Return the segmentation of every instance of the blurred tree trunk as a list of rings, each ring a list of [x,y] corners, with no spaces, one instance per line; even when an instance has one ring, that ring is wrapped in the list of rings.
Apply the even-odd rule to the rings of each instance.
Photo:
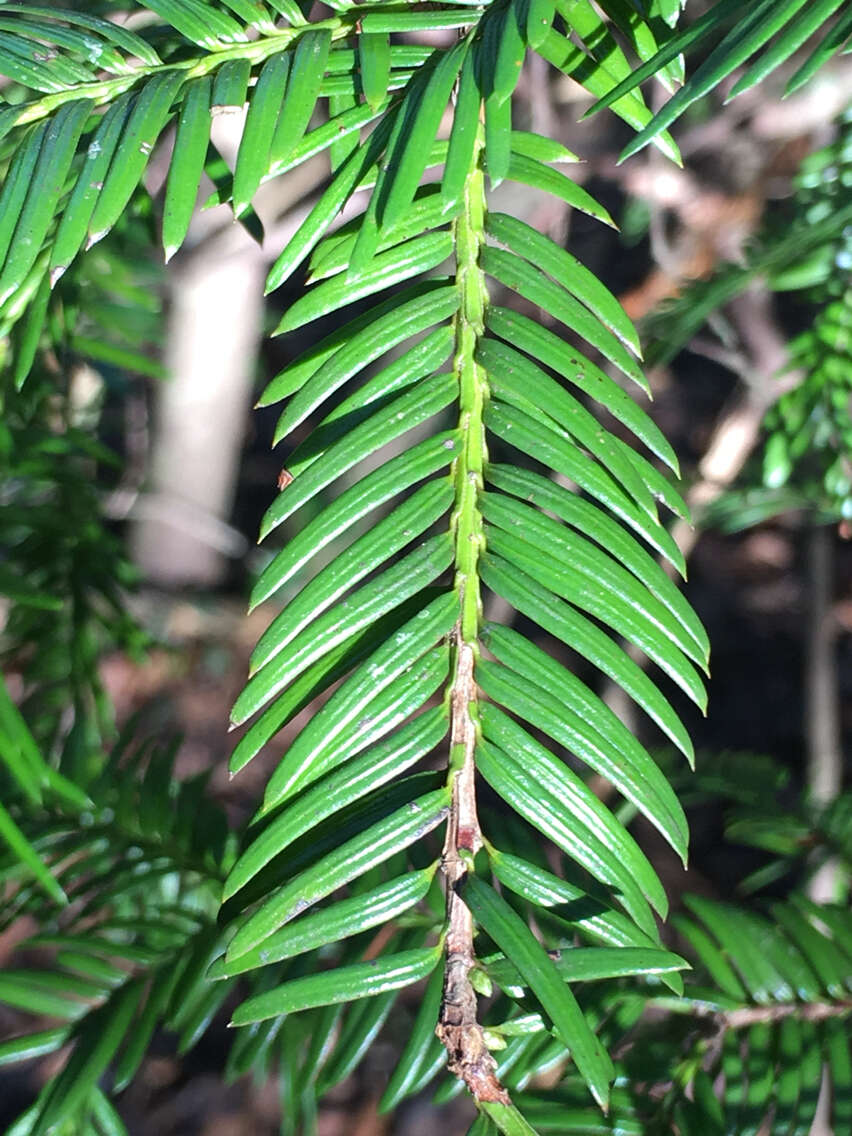
[[[171,378],[158,387],[147,492],[133,508],[135,524],[130,540],[134,557],[148,581],[167,587],[210,587],[222,582],[229,558],[243,555],[247,541],[229,525],[246,425],[249,419],[257,358],[263,333],[264,285],[268,265],[299,226],[328,168],[322,157],[310,160],[284,177],[265,182],[253,202],[265,233],[262,245],[255,242],[225,204],[195,214],[185,248],[172,262],[165,362]],[[215,116],[210,139],[232,169],[235,165],[245,117],[243,110],[234,108]],[[168,161],[154,162],[147,189],[156,194],[165,175]],[[205,180],[199,200],[203,200],[213,187]]]
[[[262,326],[265,256],[248,235],[241,232],[235,248],[225,251],[216,239],[173,269],[166,360],[170,378],[159,387],[148,492],[133,533],[133,555],[147,578],[163,586],[211,586],[220,582],[227,566],[226,556],[241,552],[239,539],[226,523],[231,511]]]

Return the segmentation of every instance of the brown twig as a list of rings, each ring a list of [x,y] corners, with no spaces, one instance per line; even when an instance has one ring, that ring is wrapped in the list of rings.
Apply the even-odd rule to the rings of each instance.
[[[721,1029],[742,1029],[763,1023],[769,1024],[793,1017],[803,1021],[818,1022],[846,1016],[852,1013],[852,1000],[846,1000],[834,1003],[811,1003],[807,1004],[789,1003],[757,1007],[747,1007],[715,1014]]]
[[[463,1080],[476,1100],[509,1103],[509,1096],[497,1080],[495,1060],[486,1046],[483,1031],[477,1020],[477,1001],[469,974],[474,964],[473,941],[474,932],[472,916],[460,893],[470,860],[482,844],[476,806],[474,779],[474,755],[476,731],[470,708],[476,697],[473,647],[463,639],[460,624],[456,631],[456,666],[451,696],[451,753],[464,755],[453,780],[453,794],[442,861],[447,887],[447,923],[444,986],[437,1035],[449,1052],[448,1069]]]

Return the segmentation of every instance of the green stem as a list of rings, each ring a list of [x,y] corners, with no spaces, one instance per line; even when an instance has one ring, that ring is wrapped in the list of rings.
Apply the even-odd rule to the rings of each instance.
[[[474,795],[474,751],[478,721],[473,667],[479,654],[479,635],[482,616],[478,561],[484,546],[484,527],[480,507],[486,451],[483,415],[488,392],[487,376],[475,358],[477,343],[484,334],[484,319],[488,296],[479,260],[485,229],[484,177],[479,165],[480,143],[475,148],[472,168],[465,187],[464,206],[453,227],[457,263],[456,280],[460,303],[455,319],[455,345],[454,368],[459,384],[459,432],[463,442],[454,466],[455,503],[450,525],[455,544],[455,588],[460,601],[451,692],[452,731],[449,773],[454,789],[452,852],[474,854],[481,845]]]
[[[484,544],[484,526],[480,506],[486,451],[483,415],[488,393],[487,376],[475,358],[477,343],[484,333],[484,318],[488,297],[479,258],[485,231],[484,177],[478,163],[482,144],[478,139],[465,189],[463,210],[453,226],[457,262],[456,279],[460,302],[455,321],[454,369],[459,383],[459,431],[463,442],[454,467],[455,505],[450,524],[455,544],[455,587],[459,600],[459,616],[456,628],[453,672],[449,692],[451,724],[449,775],[452,799],[442,862],[447,894],[444,987],[437,1034],[449,1052],[448,1069],[462,1079],[478,1102],[495,1102],[508,1107],[509,1099],[496,1077],[496,1063],[488,1049],[477,1016],[477,1001],[469,976],[474,963],[472,916],[462,897],[463,884],[482,842],[475,797],[475,748],[479,728],[474,667],[478,656],[482,608],[479,583],[479,560]]]
[[[455,465],[456,506],[453,518],[456,540],[456,584],[461,600],[461,637],[476,649],[482,613],[478,573],[479,556],[484,545],[483,524],[479,505],[486,454],[483,416],[488,390],[484,369],[474,360],[477,342],[484,334],[484,321],[487,298],[484,276],[478,262],[484,235],[485,218],[484,176],[478,167],[470,175],[465,192],[464,209],[453,225],[457,254],[457,284],[461,302],[456,317],[456,352],[454,364],[459,381],[460,415],[459,427],[463,437],[463,449]]]
[[[67,102],[82,99],[91,99],[98,105],[109,103],[136,84],[164,71],[184,70],[188,80],[212,73],[228,60],[247,59],[254,65],[285,49],[309,31],[325,28],[331,29],[332,41],[347,40],[355,31],[360,17],[357,10],[344,16],[337,16],[296,27],[282,29],[273,36],[265,36],[253,41],[214,51],[207,51],[201,56],[148,67],[141,67],[127,74],[75,85],[22,105],[19,114],[14,121],[5,127],[5,131],[42,119]]]

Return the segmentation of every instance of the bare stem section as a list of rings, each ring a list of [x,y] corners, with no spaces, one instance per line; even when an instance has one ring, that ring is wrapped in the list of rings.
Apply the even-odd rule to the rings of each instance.
[[[508,1103],[508,1096],[496,1077],[496,1063],[488,1050],[477,1017],[477,1001],[469,975],[474,964],[472,916],[461,896],[461,887],[482,842],[476,807],[474,758],[477,730],[477,692],[474,673],[482,611],[477,563],[484,543],[482,516],[479,507],[485,457],[483,414],[487,391],[486,375],[475,359],[476,342],[483,334],[487,291],[478,260],[484,233],[485,210],[483,173],[478,168],[478,145],[474,165],[466,183],[464,207],[454,226],[457,255],[457,284],[460,300],[456,323],[455,371],[459,381],[461,451],[455,466],[455,506],[451,523],[455,539],[455,582],[460,608],[455,634],[455,659],[450,693],[451,725],[449,774],[453,794],[442,863],[447,895],[447,923],[444,986],[437,1034],[449,1053],[449,1069],[462,1079],[477,1101]]]

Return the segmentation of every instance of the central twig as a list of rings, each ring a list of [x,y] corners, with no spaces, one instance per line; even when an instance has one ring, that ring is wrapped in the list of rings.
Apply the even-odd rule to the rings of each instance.
[[[456,496],[451,524],[455,540],[455,582],[460,608],[455,632],[454,663],[450,694],[451,725],[449,775],[452,786],[452,800],[442,863],[447,893],[446,956],[442,1004],[436,1032],[449,1053],[449,1069],[464,1081],[476,1100],[509,1103],[496,1075],[496,1062],[488,1050],[477,1017],[477,1001],[469,976],[474,964],[472,916],[460,893],[466,874],[473,869],[473,857],[482,845],[475,796],[475,751],[477,732],[477,691],[474,674],[482,612],[477,564],[484,544],[483,523],[479,505],[486,456],[483,417],[488,379],[475,358],[476,344],[483,334],[487,293],[479,259],[485,225],[484,178],[479,166],[479,143],[466,184],[464,206],[454,226],[457,261],[456,285],[459,291],[454,367],[459,383],[461,450],[454,469]]]

